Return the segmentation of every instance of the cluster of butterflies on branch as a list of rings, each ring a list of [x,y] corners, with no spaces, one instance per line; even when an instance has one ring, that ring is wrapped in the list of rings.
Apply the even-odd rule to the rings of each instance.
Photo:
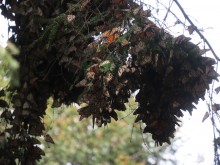
[[[62,104],[70,104],[74,102],[88,104],[78,110],[81,119],[92,117],[94,124],[100,126],[111,123],[112,118],[118,120],[117,111],[126,111],[125,104],[133,93],[138,91],[136,99],[139,105],[134,112],[137,122],[141,121],[145,124],[144,133],[150,133],[157,144],[170,143],[170,138],[174,137],[175,129],[179,122],[178,118],[183,116],[182,110],[192,112],[194,105],[200,98],[204,98],[205,92],[211,82],[217,79],[218,75],[214,69],[215,60],[202,55],[206,52],[191,42],[189,38],[182,36],[174,37],[155,24],[149,19],[152,11],[143,9],[141,5],[131,0],[116,0],[108,1],[96,0],[74,1],[70,0],[58,1],[45,0],[33,3],[28,0],[21,1],[7,1],[1,5],[2,13],[5,17],[16,22],[16,26],[10,27],[14,34],[10,40],[21,48],[21,54],[17,57],[20,64],[20,87],[9,87],[9,92],[13,93],[11,101],[14,110],[10,112],[9,105],[0,98],[0,106],[5,109],[1,116],[10,126],[1,134],[5,139],[5,148],[0,151],[2,160],[9,163],[16,159],[20,160],[22,164],[29,164],[40,159],[45,153],[35,144],[40,144],[38,137],[43,135],[46,142],[54,142],[47,133],[42,119],[45,114],[48,98],[52,96],[54,100],[53,107],[58,107]]]

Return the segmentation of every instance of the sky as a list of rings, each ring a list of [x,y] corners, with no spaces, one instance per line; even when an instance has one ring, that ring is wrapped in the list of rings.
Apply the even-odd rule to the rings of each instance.
[[[174,156],[179,160],[178,165],[213,165],[213,132],[210,118],[203,122],[202,123],[202,119],[205,113],[208,109],[205,101],[200,101],[198,105],[197,104],[197,109],[193,111],[192,116],[186,113],[183,119],[183,125],[180,129],[176,136],[181,138],[180,140],[176,140],[175,145],[178,145],[177,152]],[[220,19],[220,13],[219,9],[220,5],[220,0],[179,0],[179,2],[182,6],[190,18],[199,29],[203,30],[203,34],[208,40],[212,46],[216,53],[220,57]],[[0,15],[0,44],[4,44],[8,37],[7,28],[8,22]],[[185,30],[181,27],[177,26],[173,28],[173,30],[175,35],[179,35],[184,32],[185,35],[189,35],[186,29]],[[183,18],[181,13],[173,2],[171,9],[174,13]],[[190,36],[195,44],[202,40],[195,34]],[[174,24],[175,20],[172,16],[168,15],[167,21],[170,26]],[[163,18],[165,16],[166,10],[161,9],[159,17]],[[220,96],[215,96],[213,100],[220,104]],[[169,0],[163,0],[163,3],[168,4],[173,1]],[[155,2],[155,0],[145,0],[146,3],[151,3]],[[208,55],[213,57],[211,53],[208,53]],[[215,83],[216,86],[220,85],[219,83]]]

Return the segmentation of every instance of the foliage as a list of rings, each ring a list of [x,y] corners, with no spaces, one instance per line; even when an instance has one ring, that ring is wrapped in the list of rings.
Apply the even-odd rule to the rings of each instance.
[[[19,63],[14,59],[12,55],[17,55],[19,54],[19,50],[13,44],[9,42],[6,49],[0,46],[0,68],[1,66],[0,73],[0,77],[1,83],[0,87],[5,87],[7,84],[7,82],[10,82],[12,86],[18,86],[19,84],[18,71],[19,67]]]
[[[20,47],[20,55],[17,59],[20,64],[20,87],[11,86],[8,91],[12,93],[11,100],[13,111],[3,106],[4,110],[1,116],[8,124],[2,134],[5,140],[4,147],[0,149],[1,157],[0,164],[15,164],[15,160],[22,164],[34,164],[36,160],[40,160],[46,153],[37,145],[41,143],[36,138],[45,134],[45,126],[43,120],[47,106],[47,98],[54,97],[53,107],[59,107],[62,103],[69,105],[73,102],[84,103],[88,105],[79,110],[80,119],[92,116],[93,124],[100,126],[110,124],[112,119],[118,120],[117,111],[126,111],[125,103],[134,91],[140,90],[136,97],[139,106],[133,114],[137,115],[136,122],[141,121],[145,124],[144,133],[150,133],[157,144],[170,143],[170,138],[174,138],[175,127],[178,123],[178,117],[183,117],[182,110],[192,112],[194,107],[193,103],[198,103],[199,98],[204,98],[205,92],[211,82],[217,79],[218,75],[214,70],[215,59],[202,56],[205,51],[201,50],[198,46],[190,42],[189,38],[182,36],[174,37],[150,21],[151,11],[143,9],[141,5],[131,0],[78,0],[65,0],[61,1],[55,0],[34,1],[26,0],[7,0],[0,3],[3,16],[17,24],[9,27],[13,34],[10,41]],[[52,141],[51,135],[45,135],[45,141]]]
[[[165,148],[166,147],[158,148],[151,147],[152,141],[148,135],[145,140],[146,144],[144,145],[143,137],[139,129],[139,124],[136,123],[132,124],[136,118],[132,115],[124,116],[125,114],[119,113],[120,119],[118,122],[112,122],[112,124],[106,127],[98,129],[96,127],[92,129],[92,123],[87,120],[79,121],[79,117],[76,112],[76,107],[72,106],[52,109],[50,105],[52,100],[50,98],[47,110],[47,114],[44,120],[47,132],[53,137],[55,144],[43,143],[43,150],[47,153],[38,164],[41,165],[47,164],[48,165],[62,165],[68,162],[74,165],[81,165],[85,164],[90,165],[106,165],[111,164],[124,165],[122,164],[131,165],[135,164],[140,165],[148,164],[151,158],[152,159],[159,162],[163,159],[162,154]],[[126,106],[128,113],[131,113],[137,107],[137,103],[134,102],[134,98],[130,98],[129,102]]]
[[[8,116],[6,117],[11,118],[11,111],[9,110],[8,97],[8,92],[5,92],[4,88],[6,89],[9,83],[11,87],[12,86],[18,86],[19,84],[19,74],[18,76],[19,63],[15,60],[13,56],[19,54],[19,50],[11,43],[8,43],[6,48],[1,47],[1,44],[0,47],[0,106],[1,108],[0,109],[1,117]],[[3,149],[4,149],[4,145],[6,141],[5,136],[7,136],[3,131],[7,124],[7,121],[3,121],[1,118],[0,123],[1,123],[0,130],[1,134],[0,135],[0,148]],[[2,109],[5,109],[4,113],[3,111],[2,113]]]

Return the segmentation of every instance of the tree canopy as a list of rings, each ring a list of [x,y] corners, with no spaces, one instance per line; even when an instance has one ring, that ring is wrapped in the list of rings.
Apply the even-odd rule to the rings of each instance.
[[[173,138],[176,128],[179,124],[178,118],[183,116],[182,111],[192,112],[199,99],[203,99],[206,91],[213,80],[217,80],[218,74],[213,68],[216,62],[213,58],[202,56],[207,50],[201,50],[198,45],[191,42],[189,38],[182,35],[175,37],[170,34],[151,20],[151,10],[143,8],[141,4],[136,1],[130,0],[45,0],[41,1],[19,0],[6,0],[0,2],[3,17],[15,22],[15,26],[8,26],[13,35],[8,39],[20,49],[20,55],[14,57],[20,63],[19,76],[19,84],[10,83],[8,87],[0,91],[2,98],[5,92],[9,94],[9,100],[0,99],[0,106],[3,111],[1,117],[7,124],[1,134],[3,144],[0,150],[1,155],[0,164],[15,164],[16,160],[22,164],[33,164],[46,154],[39,146],[40,142],[37,138],[41,136],[48,142],[52,142],[52,138],[49,134],[45,134],[45,128],[43,120],[47,106],[47,101],[51,96],[54,101],[52,107],[59,107],[63,104],[69,105],[73,102],[87,104],[78,110],[81,119],[92,117],[93,125],[102,126],[111,123],[111,119],[118,120],[117,112],[126,110],[125,104],[133,93],[138,91],[136,99],[139,105],[133,114],[137,116],[135,122],[141,121],[145,124],[144,133],[150,133],[158,146],[166,143],[170,144],[170,138]],[[198,31],[195,26],[193,30]]]
[[[46,154],[37,164],[42,165],[63,165],[68,163],[74,165],[109,165],[107,164],[116,165],[134,165],[157,164],[167,162],[174,164],[176,164],[176,159],[165,155],[167,151],[171,154],[177,152],[173,146],[164,145],[160,147],[154,147],[154,143],[150,136],[141,133],[141,129],[136,129],[142,126],[138,123],[133,123],[135,116],[133,115],[127,115],[137,108],[137,104],[134,97],[131,97],[126,105],[126,112],[118,112],[119,121],[112,121],[112,123],[106,127],[98,128],[96,125],[93,129],[91,120],[87,120],[79,121],[79,116],[75,106],[64,106],[57,108],[51,108],[52,103],[52,99],[48,99],[48,106],[44,120],[46,132],[52,136],[55,144],[48,143],[41,140],[43,145],[41,145]]]

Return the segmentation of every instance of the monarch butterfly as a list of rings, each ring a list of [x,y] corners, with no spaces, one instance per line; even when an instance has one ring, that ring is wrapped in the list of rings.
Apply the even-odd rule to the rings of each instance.
[[[116,33],[120,30],[120,29],[116,27],[114,28],[113,28],[102,33],[101,36],[104,37],[108,38],[110,36]]]
[[[119,5],[128,3],[127,2],[127,0],[112,0],[112,4],[118,4]]]
[[[108,36],[106,40],[109,42],[115,41],[119,36],[119,35],[120,34],[117,33],[113,34],[109,36]]]
[[[153,32],[149,31],[147,31],[146,34],[147,38],[152,38],[153,36]]]
[[[119,39],[120,34],[119,33],[119,29],[117,28],[113,28],[113,29],[106,31],[100,35],[104,38],[105,38],[105,42],[106,40],[107,45],[109,45],[109,43],[115,41],[118,37]]]

